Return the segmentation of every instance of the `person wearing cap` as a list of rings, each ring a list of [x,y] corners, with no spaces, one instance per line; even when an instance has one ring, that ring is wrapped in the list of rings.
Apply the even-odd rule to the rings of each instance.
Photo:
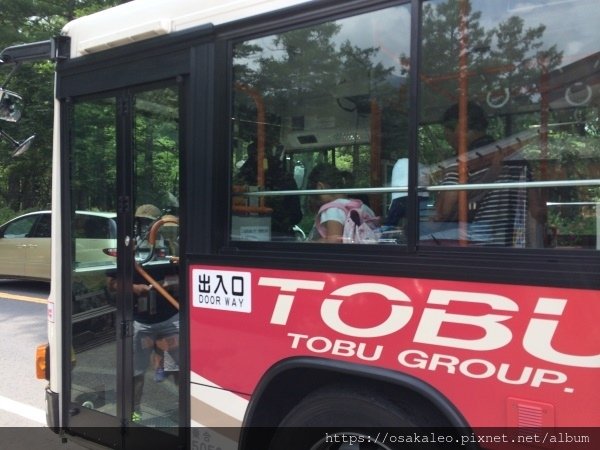
[[[132,291],[133,297],[133,355],[134,377],[132,422],[142,422],[142,410],[141,406],[145,381],[145,374],[152,356],[155,365],[154,381],[161,382],[173,374],[173,381],[178,384],[179,356],[178,338],[179,334],[179,311],[135,270],[133,277]],[[137,251],[152,251],[147,241],[148,233],[153,223],[162,216],[160,209],[152,204],[143,204],[137,208],[134,214],[134,231]],[[177,299],[178,282],[167,282],[167,278],[172,281],[177,279],[177,265],[167,264],[165,259],[165,264],[152,266],[152,277],[161,281],[161,285]],[[108,289],[116,292],[117,284],[116,275],[113,273],[108,275]],[[159,235],[156,242],[156,246],[161,246],[162,239]]]
[[[161,212],[159,208],[151,204],[143,204],[136,209],[134,216],[134,234],[140,242],[137,242],[138,248],[142,242],[146,240],[147,234],[153,222],[161,216]]]

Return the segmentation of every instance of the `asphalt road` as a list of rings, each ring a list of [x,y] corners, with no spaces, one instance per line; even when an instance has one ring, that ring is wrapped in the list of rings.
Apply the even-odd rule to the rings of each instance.
[[[21,282],[0,280],[0,329],[1,333],[0,346],[0,406],[0,450],[30,450],[34,449],[63,450],[78,450],[83,448],[72,442],[62,443],[60,438],[45,427],[45,415],[44,392],[46,381],[36,379],[34,363],[35,349],[38,345],[47,341],[46,304],[49,288],[48,283]]]

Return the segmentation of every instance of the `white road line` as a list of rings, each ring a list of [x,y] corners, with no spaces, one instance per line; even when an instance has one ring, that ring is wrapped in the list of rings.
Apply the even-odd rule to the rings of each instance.
[[[44,410],[16,401],[0,395],[0,410],[4,410],[10,413],[15,414],[44,425],[46,424],[46,414]]]

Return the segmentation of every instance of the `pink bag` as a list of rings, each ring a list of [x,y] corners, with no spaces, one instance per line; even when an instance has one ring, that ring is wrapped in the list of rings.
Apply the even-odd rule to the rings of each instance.
[[[353,199],[348,202],[344,202],[338,199],[322,205],[318,212],[317,219],[317,229],[322,237],[326,236],[326,231],[320,221],[321,213],[328,209],[333,208],[342,209],[346,211],[346,218],[343,226],[342,243],[348,243],[373,244],[378,242],[381,235],[378,229],[379,225],[379,217],[373,215],[368,208],[363,208],[363,202],[357,199]]]

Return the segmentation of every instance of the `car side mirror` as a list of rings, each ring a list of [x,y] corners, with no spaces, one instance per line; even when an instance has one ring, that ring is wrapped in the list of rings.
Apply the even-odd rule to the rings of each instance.
[[[14,92],[6,90],[0,87],[0,120],[11,122],[18,122],[21,117],[23,106],[22,97]]]

